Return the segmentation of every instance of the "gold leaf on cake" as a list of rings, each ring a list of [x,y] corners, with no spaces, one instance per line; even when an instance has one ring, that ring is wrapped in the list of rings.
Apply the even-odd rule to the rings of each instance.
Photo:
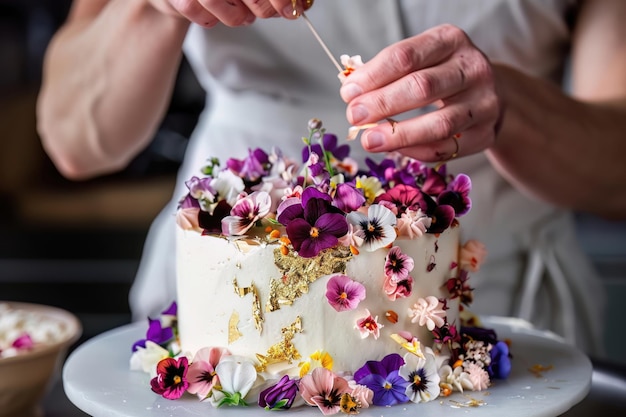
[[[340,246],[323,251],[315,258],[304,258],[297,255],[293,250],[285,254],[278,247],[274,251],[275,264],[283,276],[279,279],[272,278],[270,282],[270,289],[269,298],[266,304],[266,311],[270,312],[280,309],[282,305],[291,305],[299,297],[308,292],[309,284],[323,276],[338,273],[345,273],[346,266],[352,255],[349,248],[344,246]]]
[[[237,311],[233,311],[231,315],[229,320],[228,337],[228,343],[231,344],[244,335],[240,332],[238,328],[239,318],[239,314]]]
[[[235,277],[233,280],[233,285],[236,293],[242,298],[251,293],[253,297],[252,306],[252,314],[255,326],[257,330],[261,333],[262,331],[264,319],[262,313],[260,298],[257,290],[253,282],[247,287],[239,287]]]
[[[292,341],[296,334],[303,331],[301,316],[297,316],[294,322],[280,330],[284,339],[269,347],[265,355],[259,354],[255,355],[259,361],[259,364],[256,371],[261,372],[265,371],[267,365],[282,362],[292,363],[293,361],[301,358],[300,354],[293,344]]]

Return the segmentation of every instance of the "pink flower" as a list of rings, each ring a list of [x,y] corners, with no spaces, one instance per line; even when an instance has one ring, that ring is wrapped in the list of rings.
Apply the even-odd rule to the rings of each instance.
[[[189,383],[186,377],[188,369],[188,360],[184,355],[178,359],[168,357],[160,361],[157,366],[157,376],[150,380],[150,384],[153,391],[167,399],[173,400],[178,399],[182,396],[188,387]]]
[[[475,391],[481,391],[488,388],[490,384],[489,374],[482,368],[478,364],[472,363],[467,366],[466,372],[469,374],[469,378],[472,384]]]
[[[192,394],[196,394],[201,400],[207,398],[215,385],[219,384],[219,379],[215,370],[222,356],[230,355],[230,352],[224,348],[207,348],[199,349],[189,367],[187,378],[189,382],[188,392]]]
[[[385,274],[387,276],[396,283],[407,278],[409,274],[414,268],[414,262],[412,258],[403,253],[399,246],[394,246],[389,251],[386,256],[384,268]]]
[[[412,308],[408,309],[409,314],[412,318],[411,323],[417,323],[421,326],[426,326],[430,332],[436,327],[440,327],[444,325],[446,315],[445,310],[440,306],[442,305],[436,297],[432,296],[428,296],[425,298],[419,298]]]
[[[366,308],[366,315],[364,318],[358,319],[355,328],[358,329],[361,334],[361,338],[367,338],[370,334],[375,338],[373,339],[378,339],[380,332],[380,328],[385,327],[378,322],[378,316],[373,317],[370,312]]]
[[[405,298],[410,296],[412,292],[413,280],[412,276],[408,276],[404,279],[399,281],[395,281],[390,277],[386,275],[383,285],[383,289],[386,294],[390,300],[394,301],[398,298]]]
[[[460,268],[473,272],[477,272],[482,264],[487,254],[486,248],[484,244],[476,240],[469,240],[461,247],[459,263]]]
[[[271,207],[271,199],[269,194],[265,191],[256,191],[249,195],[239,199],[235,204],[231,210],[231,215],[222,219],[222,233],[226,235],[243,235],[259,220],[268,215]]]
[[[301,392],[302,397],[306,403],[313,406],[317,406],[324,415],[330,415],[337,414],[340,410],[340,402],[341,396],[345,393],[349,393],[352,391],[345,379],[336,375],[331,371],[325,368],[319,367],[313,370],[311,374],[304,375],[301,379],[299,388]]]
[[[331,277],[327,283],[327,288],[326,297],[330,305],[338,312],[352,310],[356,308],[360,302],[366,298],[366,288],[360,283],[343,274],[336,274]]]

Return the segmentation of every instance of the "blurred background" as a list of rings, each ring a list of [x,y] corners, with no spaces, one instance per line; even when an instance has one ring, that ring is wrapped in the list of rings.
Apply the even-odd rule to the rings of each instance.
[[[171,196],[175,174],[181,161],[188,137],[203,106],[204,94],[184,60],[181,66],[177,84],[168,114],[151,145],[122,172],[86,182],[71,182],[60,176],[43,151],[35,127],[35,103],[40,81],[43,55],[50,38],[66,17],[70,0],[0,0],[0,299],[48,304],[67,309],[78,316],[85,328],[77,345],[96,335],[129,322],[128,292],[138,266],[144,239],[151,221]],[[625,364],[626,327],[623,318],[626,295],[626,223],[606,221],[583,214],[578,216],[581,242],[592,258],[603,279],[608,295],[608,322],[598,323],[606,328],[606,359]],[[61,387],[56,387],[45,415],[70,415],[57,392]]]

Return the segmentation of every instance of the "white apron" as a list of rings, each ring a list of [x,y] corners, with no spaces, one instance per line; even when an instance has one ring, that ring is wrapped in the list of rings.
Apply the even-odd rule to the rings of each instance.
[[[184,46],[188,59],[207,93],[207,106],[190,141],[172,201],[155,220],[149,233],[139,271],[130,295],[134,321],[155,316],[175,298],[174,236],[176,203],[187,192],[183,182],[197,173],[209,157],[244,157],[249,147],[278,145],[286,154],[299,156],[308,119],[320,117],[328,131],[343,137],[349,128],[345,116],[345,105],[340,98],[336,68],[330,62],[302,19],[291,21],[277,19],[257,20],[251,27],[233,28],[222,26],[207,30],[192,25]],[[471,212],[462,218],[464,239],[477,239],[486,244],[489,254],[480,272],[471,274],[470,282],[476,290],[472,310],[478,313],[522,317],[543,328],[551,329],[589,352],[600,353],[603,297],[602,286],[574,236],[573,220],[570,214],[522,195],[497,174],[483,153],[449,162],[449,172],[470,174],[473,183]],[[561,82],[570,39],[570,29],[565,18],[576,5],[574,0],[317,0],[307,15],[337,58],[340,54],[361,55],[366,61],[387,45],[441,23],[452,23],[464,29],[478,46],[492,59],[506,62],[529,73]],[[361,162],[365,154],[358,142],[353,142],[351,155]]]

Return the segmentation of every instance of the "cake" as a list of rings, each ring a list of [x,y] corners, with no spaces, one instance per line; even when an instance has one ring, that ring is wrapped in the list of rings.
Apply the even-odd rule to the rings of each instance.
[[[473,291],[469,283],[470,272],[477,271],[487,251],[478,240],[461,241],[461,217],[471,209],[471,179],[465,174],[448,174],[446,164],[431,166],[397,154],[388,154],[380,163],[367,158],[363,167],[350,158],[349,144],[339,144],[336,136],[327,132],[320,120],[310,119],[300,164],[278,150],[251,149],[242,159],[230,158],[222,167],[217,159],[209,159],[201,174],[186,181],[189,192],[180,201],[176,216],[177,299],[158,317],[150,318],[146,337],[134,344],[130,367],[150,373],[152,391],[171,400],[191,395],[216,406],[256,405],[269,410],[316,405],[323,414],[358,413],[361,408],[430,401],[455,391],[484,390],[496,378],[507,378],[511,366],[508,347],[491,329],[484,329],[468,309]]]

